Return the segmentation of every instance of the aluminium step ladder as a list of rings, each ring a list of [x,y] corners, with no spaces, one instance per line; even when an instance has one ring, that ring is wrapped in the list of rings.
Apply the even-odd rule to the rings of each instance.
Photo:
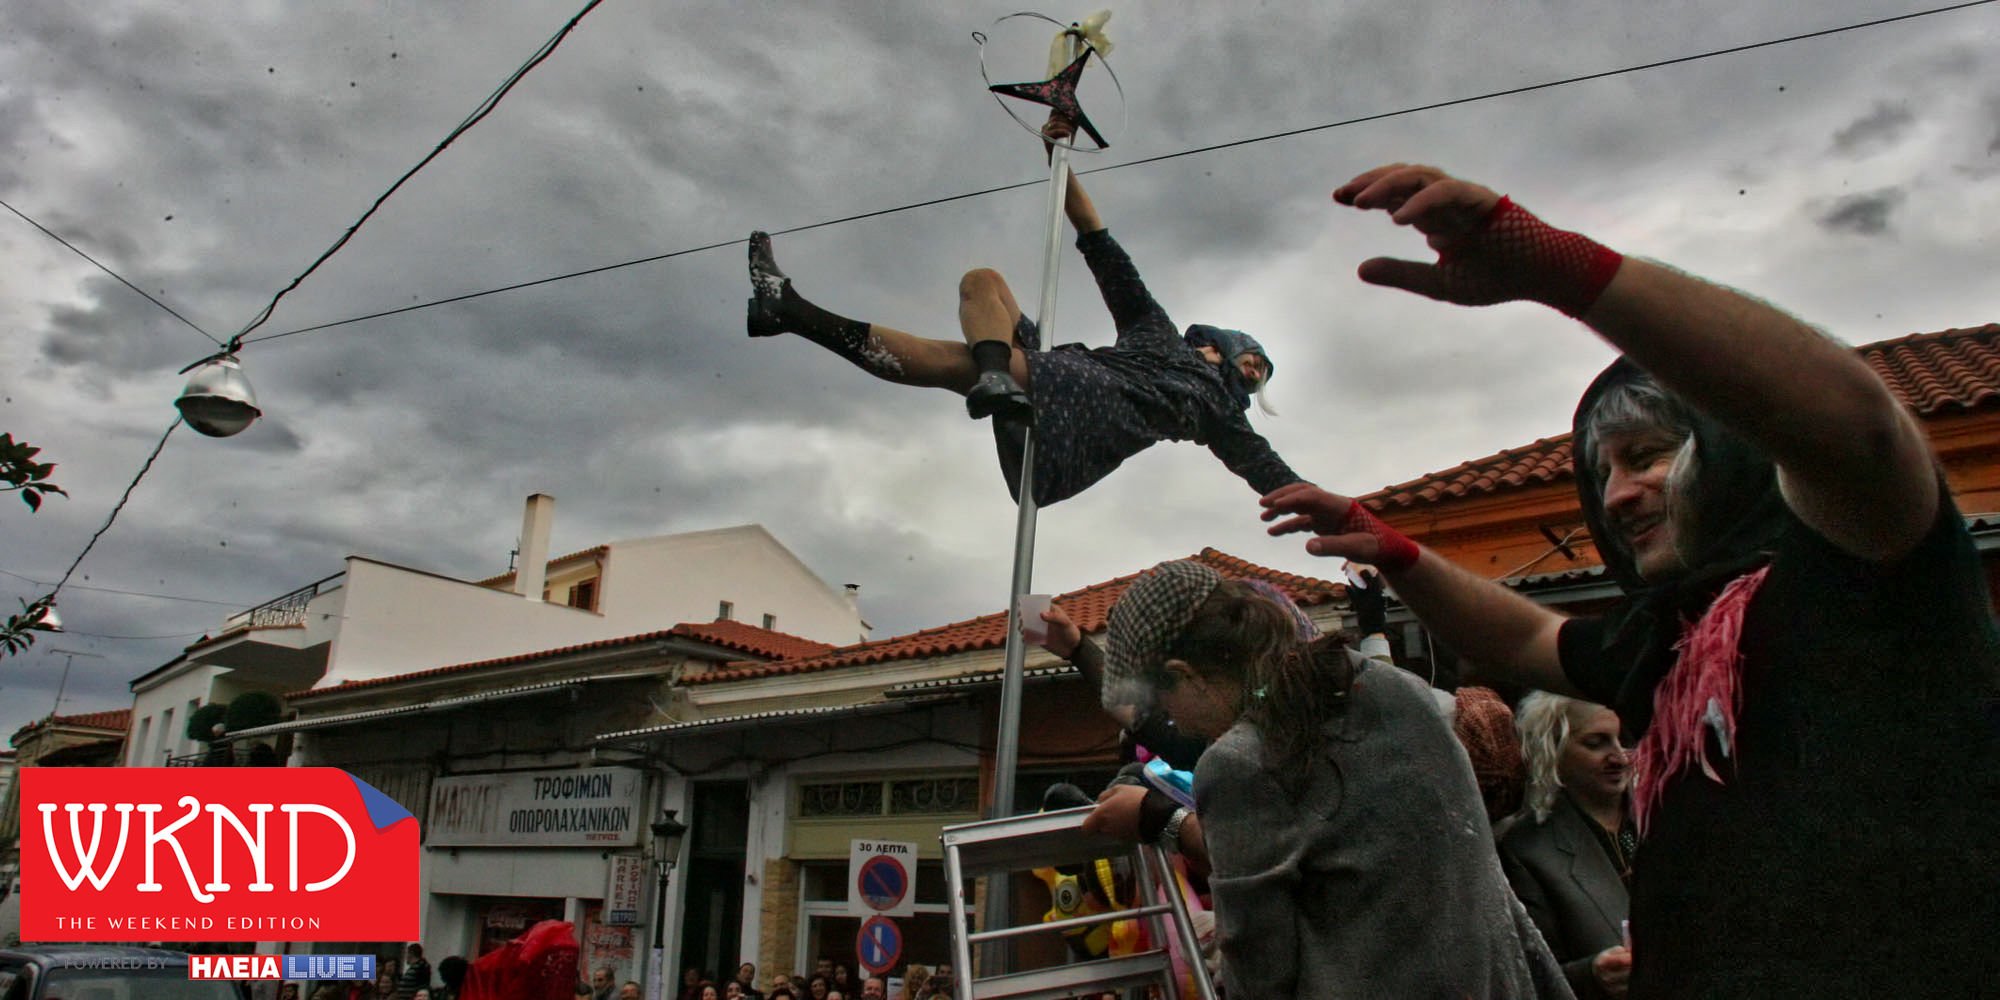
[[[1199,1000],[1216,1000],[1193,925],[1165,851],[1153,844],[1138,845],[1081,829],[1090,806],[945,827],[941,832],[950,906],[955,967],[961,970],[955,985],[956,1000],[1059,1000],[1084,994],[1158,984],[1171,1000],[1187,1000],[1165,943],[1171,934],[1188,962]],[[1054,921],[970,931],[965,893],[969,874],[1013,873],[1042,867],[1076,865],[1113,857],[1131,857],[1138,887],[1138,907]],[[973,945],[1125,919],[1146,919],[1153,941],[1163,944],[1149,951],[1026,971],[973,976]],[[989,883],[988,892],[1007,892],[1004,883]]]

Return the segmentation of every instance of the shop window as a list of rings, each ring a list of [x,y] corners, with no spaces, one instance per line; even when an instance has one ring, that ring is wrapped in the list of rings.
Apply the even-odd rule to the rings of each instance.
[[[800,789],[799,818],[840,818],[889,815],[894,816],[955,815],[980,812],[978,778],[971,776],[955,776],[804,784]]]
[[[492,897],[463,897],[471,904],[479,937],[474,958],[499,949],[537,923],[546,920],[559,920],[563,918],[565,900],[557,898]]]
[[[800,818],[822,818],[868,816],[878,816],[882,814],[884,783],[880,781],[821,783],[801,786]]]
[[[980,809],[978,780],[974,777],[901,779],[889,783],[889,814],[894,815],[926,815],[976,813]]]

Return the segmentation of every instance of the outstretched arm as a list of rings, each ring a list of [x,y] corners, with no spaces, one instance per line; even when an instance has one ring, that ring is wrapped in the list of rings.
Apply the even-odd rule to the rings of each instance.
[[[1335,200],[1358,208],[1388,211],[1395,222],[1421,231],[1440,256],[1436,264],[1376,257],[1360,266],[1362,279],[1463,305],[1523,299],[1541,301],[1576,315],[1671,390],[1772,456],[1788,504],[1805,522],[1836,545],[1860,557],[1885,561],[1906,554],[1933,526],[1938,502],[1936,473],[1924,434],[1887,388],[1851,350],[1762,301],[1649,261],[1619,257],[1576,234],[1555,230],[1490,190],[1429,167],[1396,164],[1364,173],[1334,192]]]
[[[1080,181],[1072,171],[1068,181],[1064,208],[1067,216],[1079,235],[1093,233],[1106,228]],[[1052,114],[1043,129],[1044,136],[1057,141],[1067,141],[1074,135],[1074,124],[1057,114]],[[1053,147],[1045,143],[1045,151],[1052,155]]]
[[[1383,572],[1404,604],[1449,647],[1475,653],[1486,672],[1511,682],[1575,696],[1581,695],[1561,669],[1556,638],[1566,618],[1500,585],[1471,574],[1381,523],[1358,502],[1302,482],[1280,488],[1262,498],[1264,521],[1277,521],[1268,530],[1271,535],[1312,532],[1305,549],[1316,556],[1337,556],[1371,564]]]
[[[1302,479],[1275,451],[1266,438],[1254,430],[1242,412],[1231,412],[1226,420],[1210,423],[1208,445],[1211,452],[1232,472],[1244,480],[1261,495]]]

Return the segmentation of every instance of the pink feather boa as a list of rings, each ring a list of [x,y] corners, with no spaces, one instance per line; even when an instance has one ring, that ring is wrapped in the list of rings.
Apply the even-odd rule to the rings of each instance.
[[[1634,755],[1633,815],[1639,834],[1643,837],[1669,783],[1694,765],[1716,784],[1727,783],[1708,757],[1708,732],[1714,731],[1723,759],[1735,758],[1736,717],[1741,705],[1741,636],[1745,611],[1771,569],[1768,565],[1731,581],[1698,620],[1687,626],[1677,647],[1679,657],[1655,691],[1653,719]]]

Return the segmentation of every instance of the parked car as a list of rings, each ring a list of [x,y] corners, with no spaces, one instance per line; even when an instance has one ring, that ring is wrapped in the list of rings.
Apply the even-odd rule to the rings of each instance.
[[[211,980],[190,981],[187,953],[139,947],[82,944],[37,946],[0,950],[0,1000],[245,1000],[249,994],[243,983]]]

